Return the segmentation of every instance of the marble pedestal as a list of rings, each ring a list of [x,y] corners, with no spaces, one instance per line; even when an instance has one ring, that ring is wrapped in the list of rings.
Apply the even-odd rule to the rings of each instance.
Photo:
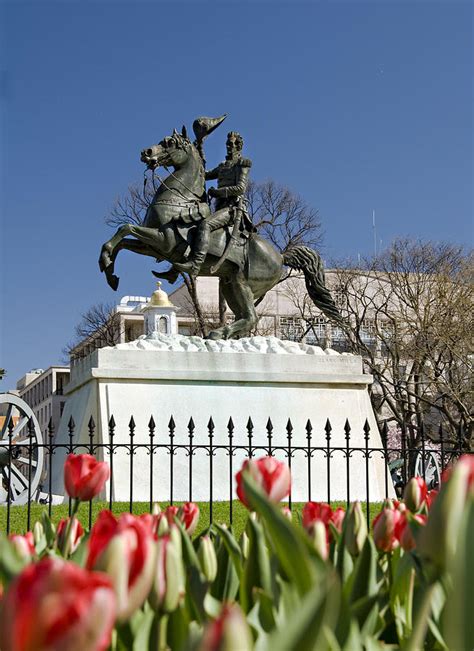
[[[75,422],[74,443],[84,444],[83,452],[91,444],[88,423],[91,415],[95,421],[94,444],[110,444],[108,423],[112,414],[115,421],[113,445],[130,444],[129,422],[132,415],[135,423],[133,464],[129,449],[116,447],[113,457],[113,481],[107,487],[115,501],[129,501],[131,473],[133,486],[133,501],[149,501],[151,488],[153,500],[168,501],[172,492],[173,500],[209,500],[211,493],[214,500],[229,500],[231,479],[248,453],[236,448],[231,460],[227,451],[217,446],[229,444],[228,422],[231,416],[234,427],[231,442],[234,448],[249,445],[247,423],[250,416],[253,424],[251,444],[262,449],[253,451],[255,456],[264,456],[270,442],[276,457],[287,460],[288,438],[287,421],[291,419],[292,472],[294,501],[307,501],[310,481],[312,500],[328,500],[328,483],[331,500],[346,500],[348,485],[351,499],[366,499],[367,474],[371,501],[385,499],[386,470],[381,453],[374,453],[367,462],[363,451],[353,450],[347,465],[347,448],[365,448],[363,425],[367,418],[370,428],[369,448],[382,448],[367,389],[373,378],[363,373],[360,357],[267,337],[256,337],[233,341],[208,341],[195,337],[153,335],[130,343],[97,350],[72,368],[66,403],[56,441],[65,445],[69,442],[67,423],[72,415]],[[61,453],[57,450],[53,466],[53,493],[63,493]],[[330,446],[333,450],[328,474],[325,425],[328,418],[331,424]],[[152,460],[149,453],[151,415],[155,424],[153,443],[169,447],[155,449]],[[193,418],[192,459],[182,445],[189,446],[188,423]],[[310,445],[316,447],[308,464],[308,418],[312,426]],[[110,448],[98,448],[97,456],[110,462]],[[345,436],[344,425],[347,418],[351,427],[349,443]],[[273,426],[271,442],[268,438],[267,422],[270,417]],[[169,422],[172,415],[175,425],[172,440],[169,435]],[[215,426],[210,439],[208,425],[211,417]],[[211,442],[214,448],[212,459],[207,448]],[[175,448],[171,464],[170,443]],[[393,489],[388,475],[389,495]]]

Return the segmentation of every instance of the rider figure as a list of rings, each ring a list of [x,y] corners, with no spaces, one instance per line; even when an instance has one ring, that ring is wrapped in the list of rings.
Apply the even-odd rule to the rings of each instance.
[[[226,160],[213,169],[205,173],[206,180],[217,179],[217,188],[211,187],[208,191],[208,197],[216,197],[216,211],[208,218],[202,220],[197,228],[192,251],[189,261],[182,263],[175,263],[174,267],[180,271],[189,273],[193,276],[197,276],[208,251],[211,232],[219,228],[229,225],[236,217],[237,205],[241,204],[240,208],[243,218],[243,228],[249,232],[254,232],[254,227],[242,204],[247,185],[251,161],[241,156],[243,141],[241,135],[236,132],[230,131],[227,136],[226,147],[227,151]]]

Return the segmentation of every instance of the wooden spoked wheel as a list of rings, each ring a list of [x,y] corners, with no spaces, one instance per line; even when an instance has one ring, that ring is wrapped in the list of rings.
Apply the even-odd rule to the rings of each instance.
[[[0,403],[3,407],[4,419],[0,433],[0,504],[5,505],[9,500],[11,505],[19,505],[27,503],[28,499],[35,499],[43,471],[44,453],[41,429],[34,413],[27,403],[14,394],[5,393],[0,395]]]

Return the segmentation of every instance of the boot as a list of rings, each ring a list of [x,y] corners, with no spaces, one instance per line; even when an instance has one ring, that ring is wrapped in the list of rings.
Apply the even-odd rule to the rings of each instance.
[[[193,277],[197,276],[204,261],[208,251],[210,236],[210,226],[203,220],[198,229],[195,238],[193,250],[189,260],[184,263],[174,263],[174,268],[181,272],[189,273]]]

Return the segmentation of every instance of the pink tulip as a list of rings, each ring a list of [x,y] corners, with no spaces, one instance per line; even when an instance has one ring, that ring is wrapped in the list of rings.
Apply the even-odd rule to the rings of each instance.
[[[139,517],[125,512],[117,518],[109,511],[101,511],[92,529],[88,543],[88,554],[86,565],[87,569],[96,569],[104,571],[110,575],[117,598],[117,617],[120,622],[126,621],[136,609],[141,607],[148,595],[153,581],[153,574],[156,558],[155,536],[146,522]]]
[[[82,501],[89,501],[100,493],[109,477],[110,473],[109,467],[107,463],[97,461],[92,455],[86,454],[69,454],[64,465],[64,482],[67,493],[71,498]]]
[[[3,651],[104,651],[109,647],[115,618],[116,600],[110,580],[106,575],[86,570],[73,563],[62,560],[56,557],[47,557],[36,563],[30,564],[16,577],[3,597],[0,618],[0,635]]]
[[[291,487],[291,475],[288,465],[270,456],[257,459],[247,459],[244,463],[241,470],[236,474],[237,488],[237,494],[241,502],[249,509],[249,505],[245,493],[242,476],[244,471],[249,472],[254,481],[261,487],[271,501],[277,503],[289,495]]]

